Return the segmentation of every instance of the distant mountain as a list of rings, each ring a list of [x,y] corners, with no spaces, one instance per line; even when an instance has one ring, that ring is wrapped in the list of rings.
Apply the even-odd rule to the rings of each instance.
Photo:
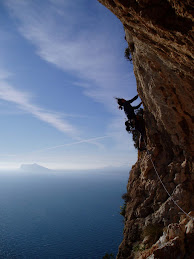
[[[20,166],[20,170],[24,172],[38,172],[36,173],[43,172],[47,172],[51,171],[51,170],[45,167],[39,165],[35,163],[33,164],[23,164]]]

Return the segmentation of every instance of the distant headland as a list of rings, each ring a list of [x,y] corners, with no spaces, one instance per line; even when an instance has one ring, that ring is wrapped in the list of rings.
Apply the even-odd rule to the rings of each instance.
[[[51,170],[38,164],[34,163],[32,164],[22,164],[20,167],[20,171],[27,172],[47,172],[51,171]]]

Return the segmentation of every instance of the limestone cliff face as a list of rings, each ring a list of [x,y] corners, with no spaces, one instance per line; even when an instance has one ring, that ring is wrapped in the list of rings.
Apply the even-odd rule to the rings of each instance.
[[[181,208],[188,213],[194,209],[194,183],[193,160],[194,148],[193,127],[194,115],[193,102],[194,68],[193,64],[194,50],[193,40],[194,34],[192,29],[194,17],[194,5],[193,0],[98,0],[108,8],[120,19],[124,26],[126,37],[132,57],[137,84],[137,90],[143,102],[145,112],[144,117],[146,125],[147,147],[150,152],[154,164],[169,193]],[[192,250],[193,234],[193,222],[183,214],[164,190],[156,174],[151,161],[145,151],[138,154],[138,160],[131,170],[127,187],[124,236],[117,258],[194,258]],[[163,237],[157,242],[164,229]]]

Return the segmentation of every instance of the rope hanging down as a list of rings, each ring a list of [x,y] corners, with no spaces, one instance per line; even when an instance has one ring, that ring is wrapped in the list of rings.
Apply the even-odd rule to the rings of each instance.
[[[192,217],[182,209],[172,197],[170,193],[168,191],[161,179],[159,175],[155,166],[151,157],[151,155],[147,149],[146,148],[147,154],[151,162],[156,173],[158,178],[162,185],[165,190],[176,206],[187,216],[193,221],[194,221],[194,218]]]

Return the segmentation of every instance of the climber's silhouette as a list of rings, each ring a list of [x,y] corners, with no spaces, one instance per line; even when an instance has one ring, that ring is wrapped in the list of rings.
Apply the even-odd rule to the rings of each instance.
[[[138,95],[135,96],[135,97],[130,100],[120,99],[121,98],[116,98],[117,100],[118,106],[119,104],[119,109],[121,109],[121,111],[124,107],[124,111],[127,117],[131,124],[132,124],[132,120],[134,119],[136,123],[136,116],[134,110],[135,110],[141,107],[142,101],[139,105],[135,106],[131,106],[131,103],[137,99],[138,97]]]
[[[145,150],[145,146],[144,148],[145,143],[144,139],[145,135],[145,126],[143,118],[135,114],[135,110],[140,108],[142,101],[139,105],[135,106],[131,106],[131,103],[137,99],[138,97],[138,95],[135,96],[135,97],[130,100],[126,101],[125,99],[116,98],[120,109],[122,110],[124,107],[124,111],[127,116],[128,120],[125,122],[126,130],[129,132],[133,133],[135,129],[137,131],[138,131],[140,135],[139,140],[138,149],[141,151]],[[143,144],[143,148],[142,146]]]

